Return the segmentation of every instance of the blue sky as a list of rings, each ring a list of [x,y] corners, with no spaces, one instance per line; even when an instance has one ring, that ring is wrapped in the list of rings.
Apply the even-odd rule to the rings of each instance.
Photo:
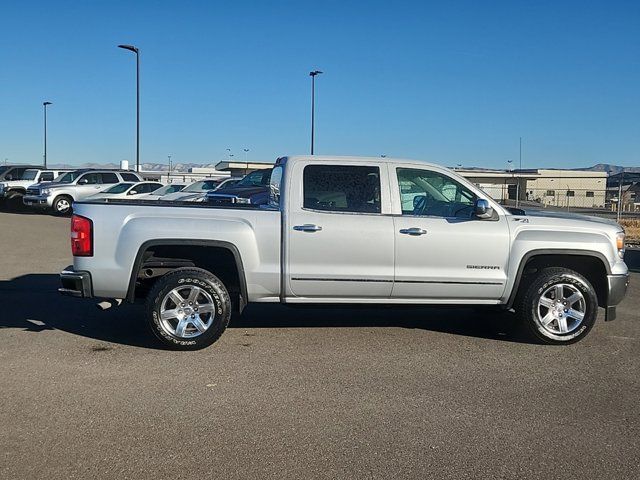
[[[230,147],[236,159],[244,159],[243,148],[249,148],[249,160],[272,160],[283,154],[305,154],[309,152],[310,69],[325,71],[317,80],[316,154],[402,156],[451,165],[505,167],[508,159],[518,160],[518,137],[522,136],[524,167],[581,167],[601,162],[640,166],[640,1],[441,1],[313,1],[58,1],[1,3],[0,17],[0,162],[36,162],[42,159],[42,101],[50,100],[48,156],[50,163],[114,162],[135,159],[135,55],[115,47],[121,43],[135,44],[141,49],[141,161],[166,162],[169,153],[175,162],[213,162],[224,159]]]

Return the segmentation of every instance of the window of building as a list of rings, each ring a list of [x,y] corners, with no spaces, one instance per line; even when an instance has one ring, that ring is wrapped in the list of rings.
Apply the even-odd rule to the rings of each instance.
[[[379,167],[365,166],[317,165],[309,165],[304,168],[303,176],[304,208],[327,211],[365,213],[381,213],[380,189],[381,191]]]
[[[589,198],[593,198],[594,196],[594,192],[592,191],[587,191],[586,193],[586,197]]]
[[[555,197],[555,190],[547,190],[545,196],[550,197]]]
[[[571,190],[567,190],[566,195],[568,197],[573,197],[575,196],[575,192]]]

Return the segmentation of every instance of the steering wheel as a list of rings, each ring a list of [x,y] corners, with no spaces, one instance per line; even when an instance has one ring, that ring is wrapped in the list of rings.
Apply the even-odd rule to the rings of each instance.
[[[427,205],[427,199],[426,195],[420,195],[413,198],[413,215],[423,215],[426,209]]]

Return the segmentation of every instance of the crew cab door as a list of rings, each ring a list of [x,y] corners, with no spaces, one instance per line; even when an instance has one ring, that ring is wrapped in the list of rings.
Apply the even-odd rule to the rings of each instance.
[[[504,216],[495,214],[494,218],[480,219],[474,216],[474,205],[478,195],[442,169],[405,166],[389,166],[394,214],[395,256],[395,278],[392,298],[419,298],[445,301],[466,300],[496,300],[501,297],[505,286],[510,243],[507,220]]]
[[[394,266],[394,232],[393,217],[389,215],[390,206],[386,166],[380,164],[357,162],[343,164],[333,161],[314,160],[293,163],[289,178],[299,180],[290,182],[287,192],[287,208],[284,225],[286,238],[285,273],[287,301],[295,301],[297,297],[327,299],[389,298],[393,284]]]

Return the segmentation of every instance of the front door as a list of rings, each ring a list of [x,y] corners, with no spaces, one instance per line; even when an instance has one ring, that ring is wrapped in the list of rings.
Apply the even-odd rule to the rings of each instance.
[[[286,224],[287,252],[286,264],[289,296],[318,299],[389,298],[392,290],[394,270],[394,250],[393,217],[388,215],[390,207],[388,191],[381,190],[381,182],[386,185],[386,170],[376,163],[343,165],[333,162],[322,163],[319,159],[312,163],[296,162],[290,178],[303,178],[302,184],[290,186]]]
[[[392,298],[418,298],[445,302],[460,300],[497,300],[502,296],[505,286],[507,265],[509,253],[509,232],[506,218],[496,213],[492,219],[480,219],[474,216],[474,203],[478,196],[469,188],[443,171],[434,168],[390,167],[394,206],[395,264],[395,280]]]

